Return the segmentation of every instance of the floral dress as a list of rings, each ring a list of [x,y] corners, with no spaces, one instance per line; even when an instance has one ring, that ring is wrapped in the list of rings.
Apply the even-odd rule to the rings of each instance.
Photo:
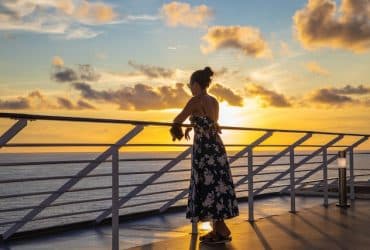
[[[221,220],[234,217],[239,215],[239,211],[230,168],[225,148],[220,136],[218,135],[215,122],[207,116],[196,116],[192,115],[190,118],[191,123],[194,124],[194,132],[192,164],[188,200],[186,212],[186,217],[192,222]]]

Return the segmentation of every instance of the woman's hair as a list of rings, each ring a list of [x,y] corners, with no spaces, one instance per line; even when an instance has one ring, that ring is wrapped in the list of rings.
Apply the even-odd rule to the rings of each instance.
[[[213,76],[214,72],[212,71],[210,67],[206,67],[202,70],[198,70],[194,72],[191,76],[190,81],[191,85],[194,82],[198,82],[198,83],[202,89],[204,89],[208,87],[211,81],[211,76]]]

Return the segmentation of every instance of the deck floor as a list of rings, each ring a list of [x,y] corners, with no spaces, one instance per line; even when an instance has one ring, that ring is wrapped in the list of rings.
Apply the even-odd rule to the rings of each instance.
[[[338,208],[335,204],[331,204],[328,208],[321,206],[303,209],[295,214],[290,213],[274,216],[268,216],[253,223],[244,222],[235,220],[230,222],[233,238],[232,242],[215,245],[208,245],[204,243],[200,243],[197,235],[190,235],[181,238],[150,244],[144,246],[132,248],[129,250],[176,249],[180,250],[191,249],[239,249],[243,250],[254,249],[331,249],[370,249],[370,200],[356,200],[350,208],[344,209]]]
[[[232,231],[233,241],[228,243],[212,246],[199,242],[198,237],[207,231],[199,226],[199,235],[191,235],[191,226],[188,220],[184,218],[183,212],[175,212],[157,215],[135,221],[130,221],[120,224],[120,249],[138,250],[143,249],[173,250],[192,249],[263,249],[370,249],[370,200],[357,200],[347,209],[341,209],[335,206],[335,200],[331,199],[329,208],[322,207],[322,198],[306,197],[298,197],[296,202],[298,212],[294,214],[288,212],[290,203],[289,196],[260,199],[255,202],[256,220],[253,224],[247,221],[247,213],[248,209],[246,201],[240,203],[241,215],[226,221]],[[16,250],[21,249],[31,250],[36,249],[66,249],[71,250],[75,249],[84,250],[111,249],[111,227],[107,224],[86,229],[81,229],[30,239],[23,239],[13,240],[0,245],[0,249]]]

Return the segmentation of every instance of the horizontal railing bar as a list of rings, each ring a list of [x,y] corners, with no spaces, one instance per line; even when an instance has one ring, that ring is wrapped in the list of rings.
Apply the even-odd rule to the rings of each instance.
[[[102,143],[9,143],[3,146],[4,147],[98,147],[113,146],[116,144]],[[162,144],[154,143],[133,143],[129,144],[130,143],[120,146],[122,147],[139,147],[149,146],[151,147],[160,146],[181,147],[190,146],[193,144],[166,144],[160,143]],[[244,147],[249,145],[247,144],[224,144],[224,146],[233,147]],[[270,145],[264,145],[266,146],[270,146]],[[272,145],[271,146],[275,146],[276,145]]]
[[[26,166],[34,166],[60,164],[66,164],[85,163],[98,162],[94,160],[63,160],[61,161],[46,161],[18,162],[8,162],[0,163],[0,167]],[[159,161],[172,160],[176,159],[170,157],[168,158],[133,158],[119,159],[120,162],[141,161]],[[273,154],[267,154],[269,155],[261,154],[255,154],[257,155],[253,155],[253,157],[270,157],[275,155]],[[249,156],[241,156],[237,157],[233,156],[226,156],[231,159],[234,158],[246,158]],[[310,154],[295,154],[295,156],[307,156]],[[101,163],[110,162],[112,162],[112,160],[104,160],[106,161],[101,161]],[[187,157],[182,160],[191,160],[191,157]],[[326,155],[336,155],[336,153],[329,154],[329,153]],[[280,158],[286,157],[289,157],[289,155],[285,155]],[[284,165],[280,163],[278,164],[275,165]],[[111,166],[106,167],[111,169]],[[318,157],[322,154],[318,154],[318,156],[316,157]],[[321,162],[314,162],[316,163],[323,163]],[[313,162],[310,162],[306,164],[313,163]],[[356,154],[358,153],[353,153]],[[272,165],[274,164],[269,164]]]
[[[276,188],[289,186],[291,184],[284,184],[282,185],[278,185],[266,187],[266,188],[263,190],[268,189]],[[248,191],[248,189],[239,189],[241,190],[236,190],[236,192],[241,192]],[[257,189],[254,189],[255,192]]]
[[[354,175],[354,177],[368,176],[370,176],[370,174],[357,174],[359,175]]]
[[[48,206],[41,206],[41,207],[45,208],[52,207],[67,205],[84,203],[100,201],[111,200],[111,197],[107,197],[105,198],[89,199],[73,201],[56,203],[52,204]],[[170,193],[173,192],[182,191],[185,189],[181,188],[183,189],[176,189],[164,191],[150,192],[151,193],[138,194],[134,196],[130,196],[129,198],[133,198],[137,197],[148,196],[158,194]],[[21,207],[4,209],[0,209],[0,213],[3,212],[7,212],[20,211],[24,210],[33,209],[40,206],[27,206],[25,207]],[[122,198],[124,197],[128,197],[126,196],[122,196]]]
[[[58,193],[60,192],[54,191],[49,191],[45,192],[37,192],[20,194],[12,195],[4,195],[0,196],[0,199],[4,199],[16,197],[22,197],[29,196],[42,195],[47,194]],[[102,186],[100,187],[84,188],[67,190],[60,193],[74,192],[86,191],[102,189],[109,189],[112,187],[110,186]],[[175,180],[167,181],[152,183],[148,184],[147,186],[164,184],[173,183],[179,182],[190,181],[190,179],[182,179],[180,180]],[[119,185],[119,188],[131,187],[135,187],[140,185],[140,182],[139,184]]]
[[[152,204],[154,203],[167,202],[173,199],[162,199],[164,200],[159,200],[148,202],[134,204],[121,207],[118,209],[122,209],[126,208],[139,206],[144,205]],[[185,198],[187,198],[186,196]]]
[[[28,162],[12,162],[0,163],[0,167],[16,166],[20,166],[29,165],[29,166],[34,165],[49,165],[56,164],[54,165],[63,164],[67,164],[84,163],[99,162],[101,163],[112,162],[112,160],[99,161],[93,160],[64,160],[62,161],[54,161]],[[172,160],[175,158],[146,158],[138,159],[140,158],[136,159],[122,159],[118,160],[121,162],[140,161],[157,161]],[[189,156],[188,158],[184,158],[183,160],[188,160],[192,159]],[[111,166],[108,167],[111,168]]]
[[[262,175],[275,174],[279,174],[285,172],[283,171],[275,171],[271,172],[260,172],[254,175],[254,176],[258,175]],[[295,172],[305,172],[313,170],[311,169],[305,169],[301,170],[295,170]]]
[[[104,118],[77,117],[65,116],[38,115],[34,114],[16,113],[1,112],[0,117],[5,118],[19,119],[38,120],[66,121],[75,122],[86,122],[120,124],[143,125],[172,126],[174,123],[149,121],[131,120],[112,119]],[[232,126],[220,126],[221,129],[240,130],[263,131],[279,132],[302,133],[324,134],[331,135],[338,135],[361,136],[370,136],[370,134],[345,133],[339,132],[314,131],[300,130],[275,129],[259,128],[238,127]],[[182,124],[183,127],[193,127],[193,124]]]
[[[108,143],[9,143],[2,146],[5,147],[103,147],[114,146],[114,144]],[[142,147],[146,146],[155,147],[160,147],[167,146],[174,147],[181,147],[190,146],[193,144],[166,144],[160,143],[162,144],[154,143],[130,143],[120,146],[122,147]],[[290,146],[290,144],[259,144],[254,147],[285,147]],[[244,147],[249,146],[249,144],[224,144],[225,147]],[[297,145],[296,148],[301,147],[322,147],[322,145],[316,145],[314,144],[308,145],[301,144],[303,145]],[[352,145],[333,145],[328,147],[348,147]]]
[[[19,182],[24,182],[43,181],[63,179],[80,178],[80,177],[73,175],[68,175],[64,176],[58,176],[36,177],[28,178],[14,179],[10,179],[0,180],[0,184],[12,183]],[[149,174],[153,174],[158,172],[156,171],[139,171],[135,172],[131,171],[132,172],[121,172],[117,174],[120,175],[132,175]],[[94,174],[85,176],[82,178],[84,178],[107,177],[113,175],[110,173],[107,173],[103,174]],[[191,170],[189,169],[181,169],[177,170],[171,170],[166,173],[182,172],[186,172]],[[283,173],[281,172],[275,171],[277,172],[264,172],[258,173],[255,175],[276,174]],[[231,169],[239,168],[248,167],[245,165],[233,165],[235,166],[230,166]],[[282,163],[279,163],[275,164],[270,164],[270,166],[281,166],[288,165],[288,163],[284,164]],[[321,162],[308,162],[304,164],[307,165],[312,164],[323,163]],[[303,172],[310,171],[310,169],[306,169],[308,170],[297,170],[294,172]],[[262,166],[262,165],[255,164],[253,167],[257,167]],[[370,169],[355,169],[358,170],[370,170]],[[333,169],[329,168],[329,170],[335,170],[337,169]],[[242,175],[237,175],[234,177],[238,177]]]
[[[40,181],[44,181],[62,179],[82,178],[86,178],[105,177],[112,176],[112,173],[105,173],[103,174],[94,174],[88,175],[81,177],[75,175],[57,176],[36,177],[28,178],[14,179],[10,179],[0,180],[0,184],[10,183],[19,182],[25,182]],[[117,174],[120,175],[132,175],[149,174],[153,174],[158,172],[156,171],[140,171],[136,172],[130,171],[132,172],[121,172]],[[190,171],[190,169],[180,169],[178,170],[172,170],[165,172],[168,173],[181,172]]]
[[[30,178],[12,179],[8,179],[0,180],[0,184],[12,183],[21,182],[45,181],[52,180],[64,179],[81,178],[77,176],[73,175],[68,175],[64,176],[57,176],[35,177]],[[137,172],[127,172],[123,173],[123,172],[118,173],[118,175],[132,175],[149,174],[153,174],[158,172],[156,171],[139,171]],[[112,174],[110,173],[107,173],[103,174],[95,174],[89,175],[82,177],[83,178],[88,178],[105,177],[112,176]],[[186,172],[191,170],[189,169],[181,169],[177,170],[171,170],[166,173],[182,172]],[[260,173],[255,174],[257,175],[274,174],[283,173],[281,172],[262,172]],[[245,165],[237,165],[233,166],[230,166],[230,168],[237,168],[248,167]],[[279,166],[286,165],[288,164],[269,164],[271,165],[275,165]],[[311,170],[298,170],[294,172],[300,172],[309,171]],[[257,167],[261,165],[253,165],[253,167]],[[238,177],[242,175],[240,175],[235,175],[235,177]],[[314,162],[317,163],[321,163],[319,162]],[[310,163],[306,163],[304,164],[308,164]]]
[[[66,179],[81,178],[81,177],[74,175],[69,175],[65,176],[56,176],[38,177],[27,178],[15,179],[10,179],[0,180],[0,184],[10,183],[21,182],[25,182],[42,181],[55,180],[62,179]],[[106,174],[99,174],[87,175],[82,178],[102,177],[106,176],[111,176],[113,175],[108,173]],[[126,175],[123,173],[119,173],[119,175]]]
[[[105,189],[111,189],[111,186],[101,186],[99,187],[83,188],[67,190],[63,192],[52,191],[38,192],[25,193],[21,194],[9,195],[4,195],[0,196],[0,199],[4,199],[8,198],[19,197],[33,196],[50,194],[57,193],[79,192],[84,191],[98,190]],[[129,185],[119,185],[119,188],[134,187],[138,186],[140,184],[133,184]]]

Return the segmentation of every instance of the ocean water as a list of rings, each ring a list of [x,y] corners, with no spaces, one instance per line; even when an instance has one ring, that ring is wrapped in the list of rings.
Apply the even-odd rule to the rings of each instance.
[[[19,166],[9,166],[4,164],[23,162],[34,162],[74,160],[93,160],[101,153],[0,153],[0,160],[0,176],[0,210],[19,208],[29,206],[37,206],[51,194],[44,194],[22,197],[5,198],[9,195],[22,194],[33,192],[50,192],[55,191],[59,188],[73,176],[88,165],[88,163],[73,163]],[[174,197],[181,191],[173,191],[177,189],[187,189],[189,185],[191,163],[190,154],[186,159],[174,166],[171,170],[185,170],[180,172],[164,173],[154,183],[173,180],[178,180],[180,182],[151,185],[146,187],[140,194],[164,191],[171,191],[166,193],[135,197],[131,198],[120,210],[120,214],[127,214],[159,208],[164,202],[132,206],[136,204],[158,201]],[[105,209],[110,207],[112,201],[106,200],[56,206],[46,208],[36,216],[34,221],[27,223],[18,231],[23,231],[94,219],[103,212],[97,212],[37,220],[37,218],[98,209]],[[140,161],[129,161],[129,159],[157,158],[174,158],[181,152],[120,152],[119,158],[124,161],[119,162],[120,185],[141,184],[154,173],[136,174],[129,173],[149,171],[157,172],[170,160]],[[102,189],[63,193],[53,204],[91,199],[111,198],[111,175],[102,177],[89,177],[81,179],[72,189],[100,187],[109,187]],[[257,189],[278,174],[270,173],[289,170],[289,153],[266,168],[259,174],[254,176],[254,188]],[[15,210],[0,213],[0,234],[4,233],[12,224],[1,224],[21,219],[32,209]],[[370,154],[355,154],[354,158],[355,174],[370,174],[370,171],[355,169],[370,169]],[[231,164],[234,183],[247,174],[247,159],[245,155]],[[106,174],[111,174],[111,162],[103,162],[87,175]],[[276,154],[273,150],[264,152],[255,152],[254,165],[262,164],[272,157],[260,157],[261,155]],[[316,156],[306,164],[302,165],[298,170],[308,170],[316,168],[320,164],[315,162],[322,161],[322,156]],[[50,177],[45,180],[8,183],[4,183],[5,180],[11,180],[35,177]],[[236,187],[238,197],[247,196],[247,183]],[[336,178],[335,160],[329,167],[329,178]],[[136,187],[124,187],[119,189],[121,197],[126,195]],[[289,175],[285,175],[282,179],[272,185],[283,185],[289,183]],[[319,171],[306,180],[322,179],[322,171]],[[299,151],[295,157],[295,163],[304,157],[298,154],[307,154],[311,151]],[[187,205],[187,195],[183,198],[174,205]],[[279,191],[282,187],[265,189],[262,193]],[[295,172],[296,180],[308,172]],[[370,176],[356,177],[356,180],[369,180]],[[55,176],[64,176],[69,177],[64,179],[49,179]],[[228,157],[234,155],[237,151],[228,151]]]

